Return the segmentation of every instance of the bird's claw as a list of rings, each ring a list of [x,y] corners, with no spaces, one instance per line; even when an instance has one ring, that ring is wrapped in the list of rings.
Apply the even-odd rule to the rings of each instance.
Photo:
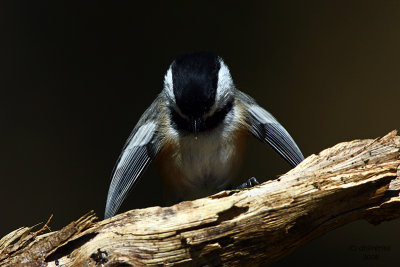
[[[260,184],[255,177],[252,177],[247,180],[247,181],[236,188],[238,190],[248,188],[250,188]]]

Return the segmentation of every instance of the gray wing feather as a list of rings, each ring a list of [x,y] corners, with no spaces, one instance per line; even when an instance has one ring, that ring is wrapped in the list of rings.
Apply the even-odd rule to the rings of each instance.
[[[248,107],[250,132],[258,139],[263,142],[268,144],[291,165],[294,167],[302,161],[304,157],[294,140],[282,125],[267,111],[255,103],[253,99],[240,91],[239,98]]]
[[[112,174],[112,178],[108,193],[105,211],[105,218],[112,217],[118,210],[122,203],[138,180],[146,168],[158,153],[160,146],[157,136],[157,122],[159,112],[156,110],[160,100],[158,97],[149,108],[145,112],[133,130],[126,143],[116,163]]]

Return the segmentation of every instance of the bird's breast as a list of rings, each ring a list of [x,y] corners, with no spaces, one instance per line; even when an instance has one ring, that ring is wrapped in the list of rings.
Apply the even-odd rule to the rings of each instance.
[[[174,142],[169,142],[165,144],[156,159],[155,164],[164,183],[175,195],[184,199],[193,199],[215,193],[225,188],[235,176],[241,163],[244,150],[247,138],[247,132],[241,129],[237,129],[230,131],[221,131],[221,129],[216,129],[211,131],[202,133],[195,139],[193,135],[189,135],[180,137]]]

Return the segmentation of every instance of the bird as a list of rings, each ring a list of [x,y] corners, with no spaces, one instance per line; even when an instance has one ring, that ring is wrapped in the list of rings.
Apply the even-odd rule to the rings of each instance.
[[[179,201],[200,198],[230,188],[232,182],[237,175],[242,160],[248,137],[252,136],[264,143],[269,145],[286,161],[293,167],[300,163],[305,158],[293,139],[283,126],[267,111],[256,103],[254,99],[235,87],[229,68],[220,56],[211,51],[201,51],[179,55],[170,65],[164,77],[163,88],[161,92],[143,114],[129,136],[113,169],[105,209],[105,219],[114,216],[127,196],[152,161],[167,190]],[[259,184],[253,177],[248,182],[238,188]]]

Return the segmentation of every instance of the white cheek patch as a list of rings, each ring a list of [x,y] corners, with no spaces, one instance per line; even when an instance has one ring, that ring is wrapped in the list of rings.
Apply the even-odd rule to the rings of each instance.
[[[229,96],[232,92],[233,86],[233,82],[231,77],[230,72],[227,66],[223,61],[222,59],[219,59],[220,64],[220,68],[218,74],[218,79],[216,97],[216,103],[219,103]]]
[[[268,112],[264,109],[257,105],[252,105],[249,110],[250,112],[256,119],[258,121],[265,124],[270,123],[278,123],[276,119]]]
[[[172,71],[171,67],[170,67],[167,72],[165,76],[164,77],[164,89],[166,93],[168,98],[170,98],[174,103],[175,101],[175,96],[173,92],[173,86]]]
[[[126,149],[131,149],[138,146],[143,146],[147,144],[151,139],[153,135],[154,131],[156,127],[156,124],[152,122],[150,122],[146,124],[141,126],[136,133],[130,142]]]

